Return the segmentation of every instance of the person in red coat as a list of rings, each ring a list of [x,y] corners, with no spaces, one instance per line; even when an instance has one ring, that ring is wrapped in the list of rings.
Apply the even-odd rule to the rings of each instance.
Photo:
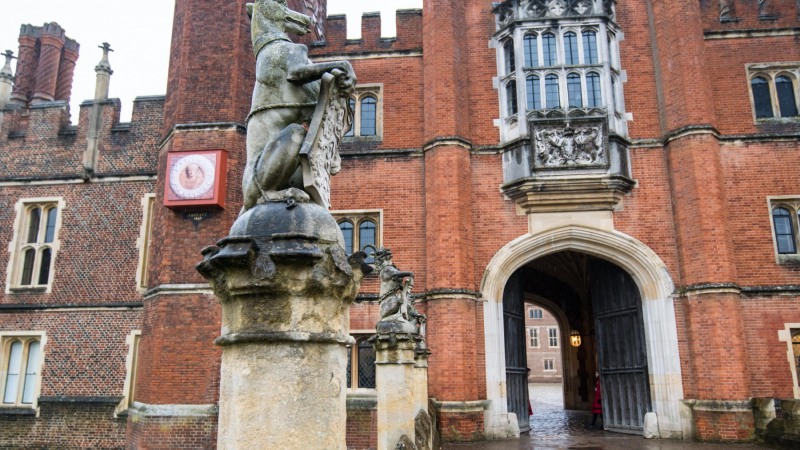
[[[595,428],[597,427],[596,422],[599,415],[602,422],[602,405],[601,398],[602,400],[601,392],[601,388],[599,374],[597,371],[595,374],[596,379],[595,388],[595,397],[594,402],[592,406],[591,411],[593,415],[592,421],[590,426]]]

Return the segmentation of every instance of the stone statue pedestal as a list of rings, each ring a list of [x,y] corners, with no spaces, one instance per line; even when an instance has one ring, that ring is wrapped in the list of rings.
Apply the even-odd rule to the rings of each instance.
[[[377,335],[371,338],[376,351],[377,430],[377,450],[394,450],[399,448],[407,450],[431,449],[433,444],[433,424],[428,413],[427,360],[430,353],[425,347],[423,338],[419,334],[402,332],[391,332],[392,329],[402,330],[407,327],[408,323],[379,322]]]
[[[370,269],[363,264],[363,254],[357,254],[348,261],[339,242],[341,234],[335,221],[323,207],[310,203],[267,203],[254,206],[236,220],[228,237],[203,250],[204,260],[196,267],[213,287],[222,304],[222,335],[214,342],[223,347],[220,386],[218,440],[218,449],[345,449],[347,345],[354,343],[349,334],[349,308],[357,292],[360,280]]]

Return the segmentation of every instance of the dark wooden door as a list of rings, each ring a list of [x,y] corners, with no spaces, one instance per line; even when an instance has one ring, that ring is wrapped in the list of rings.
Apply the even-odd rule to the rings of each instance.
[[[506,376],[507,396],[508,411],[517,414],[520,431],[525,432],[530,430],[528,411],[529,399],[527,373],[527,363],[524,306],[522,280],[519,271],[513,275],[505,286],[503,298]]]
[[[588,266],[591,297],[595,319],[595,328],[601,384],[604,428],[608,430],[633,433],[642,433],[645,413],[651,411],[646,349],[641,308],[641,297],[637,286],[629,274],[615,265],[600,259],[591,259]]]

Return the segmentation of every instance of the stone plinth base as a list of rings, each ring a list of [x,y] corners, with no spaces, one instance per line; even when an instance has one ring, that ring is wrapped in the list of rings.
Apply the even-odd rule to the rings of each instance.
[[[251,449],[266,448],[302,449],[306,448],[335,449],[344,448],[345,420],[331,420],[328,414],[344,413],[346,401],[346,378],[347,353],[344,345],[336,343],[292,342],[278,342],[267,345],[256,343],[231,346],[223,351],[221,378],[220,407],[219,449]]]
[[[414,450],[432,449],[433,440],[433,423],[428,413],[427,358],[430,352],[426,350],[421,336],[409,333],[380,333],[371,339],[376,349],[376,386],[378,405],[377,418],[378,450],[395,450],[400,442],[405,449]],[[388,324],[379,325],[379,329],[396,329]]]
[[[276,202],[257,205],[240,216],[233,225],[230,236],[203,250],[204,260],[196,268],[209,280],[222,305],[222,335],[214,341],[223,348],[220,383],[218,449],[313,449],[345,450],[347,345],[354,343],[349,334],[349,307],[356,295],[361,278],[372,269],[363,264],[364,252],[358,252],[348,259],[340,245],[341,233],[336,222],[324,207],[308,203],[289,204]]]

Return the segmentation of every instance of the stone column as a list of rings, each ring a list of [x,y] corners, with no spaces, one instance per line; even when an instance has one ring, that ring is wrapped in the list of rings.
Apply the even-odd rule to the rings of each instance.
[[[428,393],[427,388],[427,357],[429,352],[419,345],[424,341],[419,335],[408,333],[383,333],[379,330],[378,334],[372,338],[376,351],[377,430],[377,450],[395,450],[400,442],[410,442],[415,446],[411,447],[406,443],[406,448],[431,448],[417,446],[416,429],[415,420],[421,411],[427,412]]]
[[[363,264],[364,253],[359,252],[348,260],[339,242],[341,234],[335,221],[325,208],[314,204],[265,203],[248,210],[234,223],[229,237],[203,251],[205,258],[197,268],[209,280],[222,304],[222,335],[215,342],[223,348],[220,385],[218,439],[218,449],[320,449],[345,450],[347,345],[354,343],[349,334],[349,306],[357,294],[360,278],[371,269]]]

